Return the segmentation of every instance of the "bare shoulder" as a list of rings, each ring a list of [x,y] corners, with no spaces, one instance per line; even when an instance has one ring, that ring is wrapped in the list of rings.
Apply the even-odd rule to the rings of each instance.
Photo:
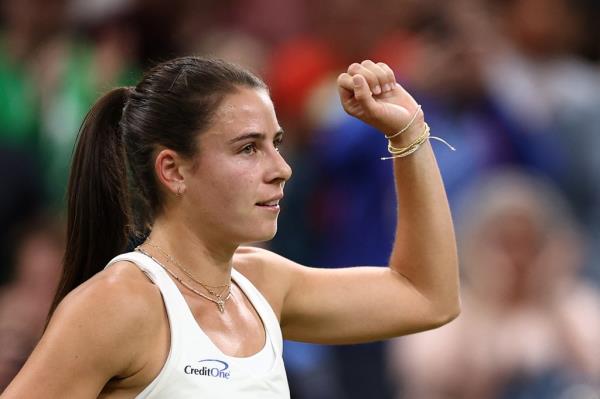
[[[162,301],[159,290],[138,267],[128,261],[116,262],[110,267],[100,272],[71,292],[61,303],[57,309],[55,317],[81,314],[90,316],[89,321],[92,325],[114,321],[119,326],[112,326],[111,330],[129,327],[133,324],[148,324],[154,321],[153,315],[160,315]]]
[[[48,332],[54,331],[88,340],[88,344],[98,349],[121,354],[124,358],[120,365],[130,368],[136,356],[135,350],[142,350],[141,345],[153,339],[151,333],[164,321],[161,292],[136,265],[126,261],[116,263],[99,273],[71,292],[59,305],[49,325]],[[127,373],[127,370],[120,370],[120,373]]]
[[[99,273],[78,287],[65,297],[55,311],[43,336],[20,372],[7,389],[7,398],[20,397],[76,397],[80,398],[97,397],[106,384],[113,379],[129,381],[129,387],[142,386],[149,380],[147,363],[152,352],[158,351],[161,335],[156,331],[164,331],[166,318],[159,291],[136,266],[127,262],[121,262]],[[78,378],[73,379],[74,369]]]
[[[236,252],[233,259],[233,267],[250,280],[253,284],[267,299],[278,317],[280,316],[282,307],[286,296],[290,288],[295,276],[302,268],[300,265],[284,257],[266,249],[249,246],[240,246]]]

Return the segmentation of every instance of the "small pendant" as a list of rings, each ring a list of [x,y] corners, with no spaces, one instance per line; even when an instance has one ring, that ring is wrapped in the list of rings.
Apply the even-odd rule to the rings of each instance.
[[[224,301],[220,300],[221,301],[217,301],[216,303],[220,312],[223,313],[224,313]]]

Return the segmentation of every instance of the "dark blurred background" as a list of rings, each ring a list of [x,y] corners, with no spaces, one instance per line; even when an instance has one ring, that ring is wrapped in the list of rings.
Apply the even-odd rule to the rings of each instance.
[[[284,351],[293,399],[347,398],[471,399],[600,399],[600,147],[600,2],[593,0],[328,0],[1,0],[0,21],[0,392],[18,371],[39,338],[60,271],[64,243],[65,191],[71,153],[81,120],[95,99],[112,86],[135,84],[145,68],[179,55],[209,54],[240,63],[261,75],[268,82],[281,124],[287,132],[283,151],[295,173],[287,188],[277,237],[266,246],[296,261],[313,266],[385,265],[393,241],[395,202],[390,161],[379,160],[385,153],[385,139],[367,126],[343,114],[337,96],[334,79],[352,62],[368,59],[386,62],[422,105],[433,132],[457,147],[456,153],[433,141],[454,215],[461,255],[463,312],[456,321],[437,330],[382,343],[333,347],[288,342]]]

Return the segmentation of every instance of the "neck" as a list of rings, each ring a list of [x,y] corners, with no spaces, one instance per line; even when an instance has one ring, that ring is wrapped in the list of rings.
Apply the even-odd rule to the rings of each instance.
[[[232,257],[238,246],[230,243],[225,244],[199,236],[198,232],[192,231],[186,225],[178,223],[169,223],[165,218],[157,218],[148,239],[150,243],[159,247],[167,254],[178,262],[194,276],[206,284],[216,286],[227,284],[231,279]],[[147,251],[166,261],[164,254],[150,246],[146,246]],[[172,270],[178,266],[168,261],[166,265]]]

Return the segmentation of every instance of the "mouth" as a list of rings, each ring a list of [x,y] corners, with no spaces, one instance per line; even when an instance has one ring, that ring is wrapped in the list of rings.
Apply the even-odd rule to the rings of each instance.
[[[262,202],[257,202],[255,205],[262,208],[272,210],[279,210],[279,203],[280,201],[283,196],[279,196]]]

